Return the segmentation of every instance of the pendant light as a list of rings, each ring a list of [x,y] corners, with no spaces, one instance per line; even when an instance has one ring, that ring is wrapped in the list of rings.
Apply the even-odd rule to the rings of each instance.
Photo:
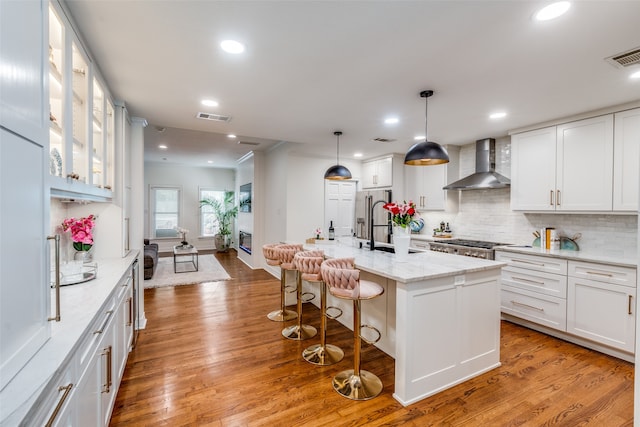
[[[419,93],[425,100],[425,141],[414,144],[406,154],[404,163],[408,165],[427,166],[441,164],[450,162],[447,150],[437,143],[428,141],[427,126],[427,114],[428,98],[435,93],[431,90],[426,90]]]
[[[346,167],[339,164],[339,139],[341,134],[342,136],[342,131],[335,131],[334,134],[337,138],[337,160],[336,165],[330,167],[325,173],[324,178],[331,180],[344,180],[352,178],[351,172]]]

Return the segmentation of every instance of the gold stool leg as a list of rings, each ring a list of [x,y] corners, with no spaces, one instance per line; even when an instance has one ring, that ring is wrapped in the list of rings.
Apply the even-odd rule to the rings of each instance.
[[[297,318],[297,313],[291,310],[287,310],[285,306],[286,275],[286,270],[281,268],[281,292],[281,308],[270,313],[267,316],[270,320],[275,321],[282,322],[291,320]]]
[[[326,285],[324,282],[320,282],[321,300],[321,325],[320,329],[321,337],[321,343],[313,345],[303,351],[302,356],[307,362],[317,365],[326,366],[334,364],[342,360],[344,356],[344,352],[337,346],[330,344],[326,344],[326,324],[327,320],[326,307]]]
[[[334,377],[332,382],[334,390],[345,397],[354,400],[368,400],[377,396],[383,390],[383,385],[380,379],[373,373],[360,369],[360,365],[361,339],[360,335],[361,323],[361,304],[360,300],[354,300],[354,365],[354,369],[342,371]]]
[[[297,314],[298,320],[297,324],[283,329],[282,334],[284,337],[292,340],[305,340],[314,337],[317,333],[316,328],[310,325],[302,325],[302,281],[300,272],[296,270],[297,305]]]

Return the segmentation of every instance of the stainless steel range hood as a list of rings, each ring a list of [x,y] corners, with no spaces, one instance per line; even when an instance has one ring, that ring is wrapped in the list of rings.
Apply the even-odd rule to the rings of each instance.
[[[471,175],[447,185],[442,189],[449,190],[468,190],[485,189],[504,188],[510,186],[510,179],[496,172],[495,171],[495,139],[491,138],[481,139],[476,141],[476,172]]]

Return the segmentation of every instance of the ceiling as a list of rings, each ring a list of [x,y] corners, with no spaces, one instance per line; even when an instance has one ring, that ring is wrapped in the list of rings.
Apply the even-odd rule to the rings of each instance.
[[[425,99],[418,94],[427,88],[436,92],[428,101],[428,137],[441,144],[468,144],[485,137],[499,137],[516,128],[640,99],[640,79],[628,78],[639,66],[616,68],[604,59],[640,46],[640,1],[574,1],[568,13],[555,20],[537,23],[531,16],[549,1],[237,1],[189,0],[159,1],[67,0],[67,6],[115,98],[125,102],[131,115],[144,118],[150,123],[145,132],[145,160],[204,166],[233,168],[246,152],[265,150],[281,142],[299,143],[297,149],[318,156],[335,157],[336,149],[335,129],[344,131],[340,141],[340,158],[351,158],[357,150],[366,158],[393,152],[405,152],[425,130]],[[246,47],[244,54],[232,55],[220,50],[219,43],[226,39],[240,40]],[[199,112],[231,116],[230,122],[217,122],[195,118]],[[199,103],[205,98],[219,101],[219,107],[205,107]],[[490,120],[488,114],[498,111],[508,112],[504,119]],[[399,124],[384,125],[384,117],[397,116]],[[374,137],[396,140],[388,143],[373,142]],[[238,136],[235,140],[227,137],[230,132]],[[258,145],[237,144],[238,140]],[[163,142],[169,149],[157,149]]]

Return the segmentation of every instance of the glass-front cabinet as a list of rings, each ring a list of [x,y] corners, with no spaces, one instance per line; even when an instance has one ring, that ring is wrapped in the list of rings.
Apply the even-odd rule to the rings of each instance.
[[[49,163],[51,194],[58,197],[81,198],[106,201],[111,199],[113,184],[113,168],[114,134],[113,106],[105,86],[101,82],[96,69],[72,30],[70,25],[55,3],[49,5],[49,40],[50,146],[50,159]]]

